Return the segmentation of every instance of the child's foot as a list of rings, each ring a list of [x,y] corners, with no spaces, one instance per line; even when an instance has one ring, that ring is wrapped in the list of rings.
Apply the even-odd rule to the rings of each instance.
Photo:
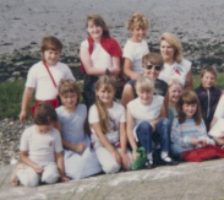
[[[19,170],[24,168],[24,165],[23,164],[19,164],[15,169],[13,173],[10,178],[10,182],[12,186],[16,186],[19,185],[19,181],[17,175],[17,173]]]
[[[161,158],[162,164],[167,165],[176,165],[179,163],[175,161],[174,161],[168,156],[164,158]]]
[[[147,160],[149,161],[146,161],[145,165],[147,169],[151,169],[155,167],[152,160]]]

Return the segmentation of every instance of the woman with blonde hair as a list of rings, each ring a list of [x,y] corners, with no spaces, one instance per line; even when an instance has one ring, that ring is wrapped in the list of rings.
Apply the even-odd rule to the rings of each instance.
[[[160,51],[164,61],[164,65],[163,68],[160,73],[159,78],[159,79],[163,80],[167,82],[172,79],[177,79],[184,85],[184,89],[189,89],[189,90],[193,88],[192,77],[191,62],[187,60],[182,58],[182,48],[180,43],[176,37],[173,34],[166,32],[164,33],[163,33],[160,39]]]

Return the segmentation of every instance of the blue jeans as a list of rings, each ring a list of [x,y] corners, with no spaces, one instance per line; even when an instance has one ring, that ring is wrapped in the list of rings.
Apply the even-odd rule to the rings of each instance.
[[[169,152],[170,146],[170,135],[171,123],[169,119],[165,118],[162,118],[156,125],[156,129],[154,133],[149,122],[148,121],[144,121],[137,126],[136,132],[138,139],[142,147],[143,146],[145,148],[147,153],[151,153],[153,150],[153,142],[156,144],[160,144],[162,153],[163,152]]]

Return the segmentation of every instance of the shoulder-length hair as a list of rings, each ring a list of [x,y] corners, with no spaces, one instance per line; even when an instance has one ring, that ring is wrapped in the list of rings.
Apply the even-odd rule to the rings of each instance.
[[[91,21],[96,25],[101,27],[103,30],[103,37],[110,37],[109,29],[106,24],[104,20],[100,15],[96,14],[91,14],[93,15],[89,15],[87,18],[86,23],[86,27],[88,27],[88,22]]]
[[[196,125],[199,125],[201,123],[202,117],[199,101],[197,96],[195,92],[193,91],[184,91],[179,101],[178,108],[178,117],[180,124],[184,123],[184,122],[186,119],[186,115],[183,111],[183,104],[195,104],[197,105],[197,109],[194,115],[193,114],[193,118],[195,121]]]
[[[166,33],[163,33],[160,39],[160,44],[161,46],[161,42],[164,40],[170,44],[174,49],[174,60],[179,63],[181,63],[182,59],[182,48],[181,44],[176,37],[176,36],[168,32],[164,32]]]

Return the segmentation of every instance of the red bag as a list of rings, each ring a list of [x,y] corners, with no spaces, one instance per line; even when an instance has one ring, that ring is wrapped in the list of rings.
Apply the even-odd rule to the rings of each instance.
[[[200,148],[189,151],[183,152],[183,159],[190,162],[200,162],[206,160],[208,160],[214,158],[224,158],[224,149],[221,148],[217,146],[213,145],[207,145],[207,146]]]

